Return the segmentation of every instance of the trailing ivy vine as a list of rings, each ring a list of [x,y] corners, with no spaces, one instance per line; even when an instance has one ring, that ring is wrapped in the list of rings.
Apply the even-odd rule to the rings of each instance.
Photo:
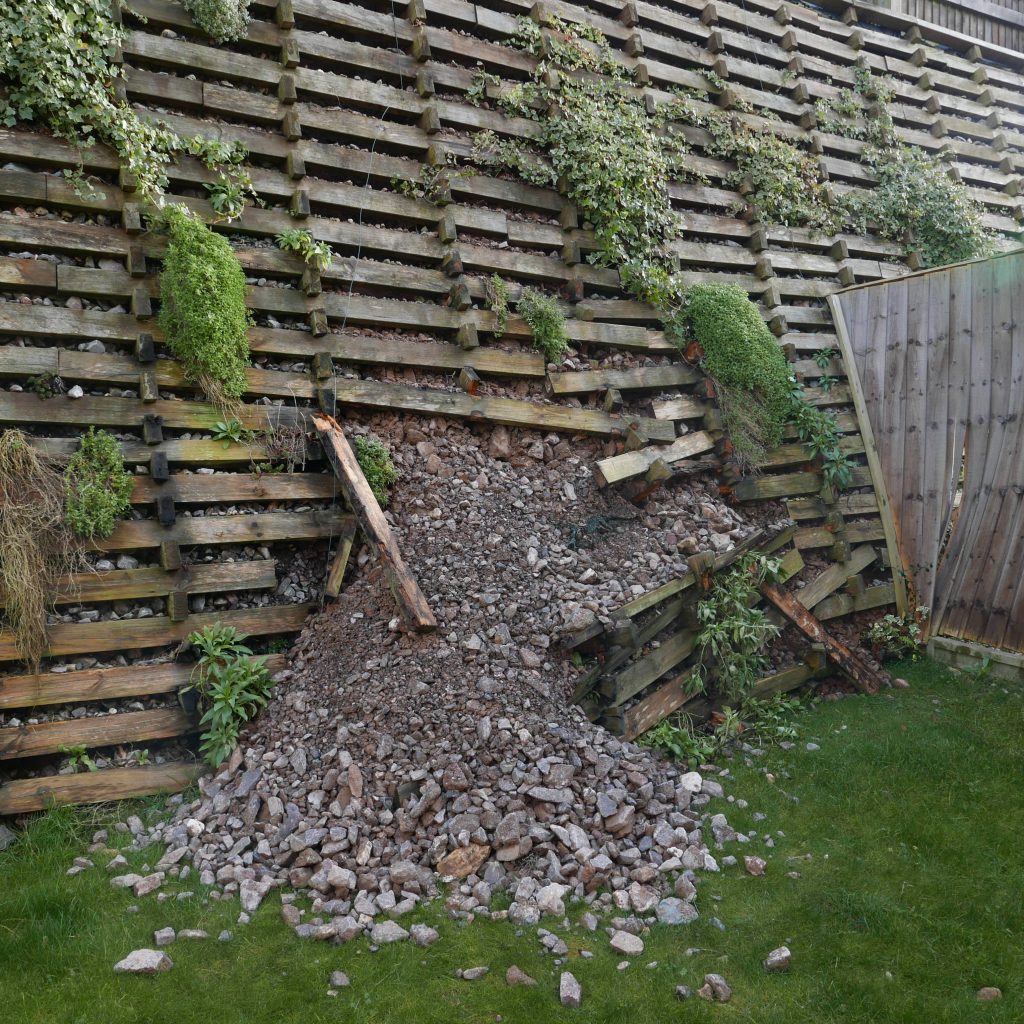
[[[115,150],[124,169],[135,178],[142,197],[156,201],[167,186],[167,166],[178,153],[194,154],[213,170],[222,168],[230,177],[246,154],[244,147],[207,141],[199,137],[180,137],[166,126],[140,117],[128,104],[115,98],[113,84],[123,71],[108,56],[123,44],[127,31],[111,20],[109,0],[49,0],[33,3],[0,5],[0,77],[5,81],[6,93],[0,96],[0,121],[9,128],[19,121],[42,121],[56,134],[82,149],[101,141]],[[80,175],[74,179],[81,186],[84,180]]]

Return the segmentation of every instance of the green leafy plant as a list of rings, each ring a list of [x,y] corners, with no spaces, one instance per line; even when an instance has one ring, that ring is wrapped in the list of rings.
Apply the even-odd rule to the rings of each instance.
[[[269,654],[278,654],[283,653],[289,650],[291,646],[290,641],[285,637],[275,637],[267,641],[266,649]]]
[[[534,344],[544,355],[548,362],[559,363],[567,350],[569,341],[565,326],[565,317],[556,299],[530,287],[522,288],[516,311],[526,321],[532,332]]]
[[[106,198],[106,193],[101,189],[97,187],[99,180],[96,176],[85,174],[83,166],[75,169],[65,169],[61,172],[75,193],[77,197],[87,202],[103,202]]]
[[[922,629],[920,624],[928,617],[930,609],[920,605],[913,611],[901,615],[889,613],[884,616],[864,632],[863,639],[869,645],[876,656],[883,659],[909,657],[916,661],[920,654]]]
[[[107,432],[90,427],[83,437],[79,448],[70,458],[64,473],[66,521],[76,536],[89,540],[107,538],[112,534],[118,519],[130,511],[134,477],[127,472],[118,442]]]
[[[243,38],[246,34],[249,21],[248,0],[183,0],[183,5],[197,26],[219,43]]]
[[[226,627],[218,623],[189,634],[188,641],[199,655],[187,689],[196,693],[202,713],[200,725],[205,727],[199,747],[208,764],[215,768],[226,759],[237,744],[241,727],[256,716],[266,705],[273,687],[264,657],[254,657],[250,648],[244,644],[245,636],[232,627]]]
[[[220,173],[214,182],[205,184],[211,206],[221,220],[230,221],[240,217],[248,200],[257,198],[249,172],[237,171],[232,174]]]
[[[816,351],[813,357],[814,361],[818,368],[824,370],[828,369],[832,360],[836,355],[836,351],[830,347]]]
[[[645,733],[638,740],[639,745],[656,750],[664,755],[691,765],[699,765],[712,759],[718,752],[719,748],[715,735],[697,727],[690,715],[683,713],[663,720]]]
[[[811,457],[821,460],[823,481],[827,486],[839,491],[848,486],[852,477],[853,465],[841,448],[842,435],[835,417],[830,413],[809,404],[803,397],[799,388],[795,388],[793,393],[790,415],[801,441],[805,444]]]
[[[66,390],[63,380],[59,376],[49,373],[44,373],[30,379],[28,383],[31,390],[35,392],[41,400],[46,400],[59,394],[63,394]]]
[[[242,443],[248,439],[250,434],[238,419],[234,419],[218,421],[213,427],[213,439],[223,441],[222,448],[227,449],[233,443]]]
[[[984,209],[963,183],[950,177],[943,162],[914,146],[866,150],[863,161],[879,180],[870,190],[848,195],[847,208],[852,226],[861,233],[872,228],[885,238],[906,243],[908,250],[918,253],[924,267],[934,267],[987,255],[993,251],[993,238],[983,222]]]
[[[494,313],[495,319],[494,337],[499,338],[507,331],[509,312],[508,302],[510,294],[509,286],[496,272],[486,281],[486,297],[488,308]]]
[[[81,767],[90,772],[94,772],[98,770],[95,760],[89,755],[86,744],[80,744],[69,746],[61,744],[58,748],[58,752],[66,756],[70,766],[76,773]]]
[[[163,124],[143,118],[125,102],[114,97],[114,81],[124,73],[109,57],[127,40],[127,30],[112,20],[109,0],[48,0],[39,3],[0,5],[0,64],[7,89],[0,101],[0,122],[10,128],[20,121],[45,123],[55,134],[83,149],[101,141],[114,149],[124,170],[136,181],[139,193],[146,199],[157,200],[167,185],[166,167],[176,154],[183,151],[199,157],[211,168],[229,152],[234,154],[245,147],[212,144],[198,137],[181,137]]]
[[[390,501],[390,491],[397,479],[398,474],[388,449],[383,443],[374,438],[360,436],[355,439],[355,452],[357,460],[369,486],[382,509],[386,508]]]
[[[145,766],[151,763],[151,756],[148,748],[141,748],[133,751],[133,759],[138,766]]]
[[[452,203],[451,186],[454,181],[470,176],[470,171],[457,169],[457,157],[451,151],[446,151],[443,162],[436,164],[421,164],[418,180],[412,181],[395,177],[392,181],[392,187],[402,194],[411,198],[422,199],[435,206],[441,207]]]
[[[770,621],[763,610],[754,606],[758,583],[780,579],[781,559],[749,553],[743,557],[728,572],[715,575],[709,595],[698,603],[696,613],[701,628],[697,638],[697,647],[701,659],[694,672],[706,688],[710,679],[709,662],[714,659],[715,672],[713,678],[716,691],[730,700],[742,699],[770,664],[762,651],[764,646],[780,634],[780,628]]]
[[[276,243],[280,249],[296,253],[309,265],[314,267],[320,271],[324,271],[330,267],[334,254],[329,244],[323,241],[317,241],[308,230],[298,229],[289,229],[275,236]]]
[[[736,457],[743,465],[758,465],[767,450],[781,444],[784,428],[790,414],[792,382],[789,364],[756,307],[738,285],[697,284],[688,290],[684,304],[666,324],[666,335],[682,347],[691,336],[700,346],[702,367],[714,381]]]
[[[161,298],[160,321],[172,354],[182,362],[187,377],[201,388],[208,398],[222,408],[229,409],[245,392],[247,386],[246,369],[249,363],[249,347],[246,332],[251,320],[245,305],[246,289],[244,273],[229,243],[182,207],[171,205],[163,213],[170,234],[161,277]]]
[[[839,382],[838,378],[825,374],[818,379],[818,385],[825,394],[830,394],[834,388]]]

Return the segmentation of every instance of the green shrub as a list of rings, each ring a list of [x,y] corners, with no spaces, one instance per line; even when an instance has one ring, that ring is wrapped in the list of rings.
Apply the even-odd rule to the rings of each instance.
[[[205,727],[200,748],[208,764],[215,768],[225,760],[236,746],[242,725],[251,720],[266,705],[273,687],[266,665],[266,657],[253,657],[251,649],[242,642],[247,638],[233,627],[225,627],[217,624],[189,634],[188,640],[200,653],[188,689],[196,692],[203,714],[199,724]]]
[[[114,437],[104,431],[91,427],[82,438],[80,447],[70,458],[64,473],[65,495],[65,518],[75,535],[85,539],[109,538],[115,527],[116,521],[130,510],[133,478],[126,470],[120,448]]]
[[[522,290],[517,306],[517,312],[526,321],[533,335],[534,344],[544,355],[548,362],[559,363],[567,350],[569,341],[565,326],[565,318],[556,299],[535,289],[527,287]]]
[[[682,312],[666,325],[667,334],[681,346],[686,340],[686,328],[703,349],[702,365],[717,385],[720,403],[735,451],[741,462],[757,465],[766,450],[781,445],[785,425],[790,413],[793,384],[789,364],[758,310],[742,289],[735,285],[699,284],[688,290]]]
[[[180,206],[169,206],[164,213],[170,234],[161,281],[160,323],[172,354],[182,362],[188,379],[198,385],[209,399],[223,408],[228,408],[244,394],[247,386],[245,370],[249,362],[249,347],[246,332],[251,320],[245,306],[246,288],[243,270],[229,243]]]
[[[250,0],[183,0],[183,5],[191,16],[195,24],[217,42],[222,42],[239,39],[245,36],[249,20],[248,4]]]
[[[386,508],[390,501],[390,491],[397,479],[397,473],[388,448],[377,439],[359,436],[355,440],[355,451],[358,463],[371,489],[381,508]]]

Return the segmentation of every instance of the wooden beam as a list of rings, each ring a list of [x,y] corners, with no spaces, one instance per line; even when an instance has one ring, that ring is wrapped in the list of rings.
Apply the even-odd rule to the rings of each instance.
[[[168,738],[181,735],[195,728],[195,719],[176,706],[146,711],[63,720],[0,729],[0,761],[56,753],[61,746],[72,747],[82,744],[89,748],[106,747],[134,741]]]
[[[878,692],[883,681],[880,675],[857,655],[827,632],[822,624],[808,609],[803,606],[795,595],[770,582],[760,583],[760,591],[776,608],[813,642],[822,644],[829,659],[864,692],[873,694]]]
[[[0,816],[31,813],[62,804],[80,804],[110,802],[157,793],[176,793],[192,784],[202,771],[202,765],[185,762],[176,762],[170,764],[110,769],[71,775],[37,777],[9,782],[0,788]]]
[[[424,632],[436,629],[436,620],[415,579],[403,560],[396,540],[375,496],[365,478],[354,453],[337,421],[327,415],[313,414],[312,422],[320,438],[322,447],[338,478],[341,488],[365,535],[376,550],[406,626],[416,632]]]
[[[124,667],[101,668],[59,673],[48,672],[0,677],[0,710],[37,707],[64,703],[122,699],[173,692],[189,683],[194,666],[168,662],[159,664],[136,664]],[[267,669],[272,676],[286,666],[287,660],[283,655],[272,655],[267,658]]]

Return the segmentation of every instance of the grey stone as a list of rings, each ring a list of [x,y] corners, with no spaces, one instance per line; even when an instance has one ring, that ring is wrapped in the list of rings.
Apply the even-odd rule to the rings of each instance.
[[[424,947],[431,945],[439,939],[439,933],[433,928],[427,925],[420,923],[412,925],[409,930],[409,934],[414,944]]]
[[[774,973],[779,973],[788,972],[790,968],[792,960],[792,954],[788,947],[782,946],[771,951],[763,961],[763,965],[766,971]]]
[[[374,925],[371,931],[371,941],[376,944],[388,944],[405,940],[410,937],[410,933],[395,922],[390,920],[380,922]]]
[[[660,901],[656,908],[656,915],[659,922],[666,925],[679,925],[691,923],[697,919],[699,915],[693,904],[675,897],[668,897]]]
[[[645,947],[642,939],[626,931],[619,930],[614,933],[610,940],[610,945],[611,949],[618,953],[629,956],[642,954]]]
[[[704,976],[704,985],[697,991],[700,997],[709,1001],[728,1002],[732,994],[731,988],[720,974],[714,973],[709,973]]]
[[[520,968],[514,964],[507,969],[505,977],[507,986],[534,986],[537,984],[536,980],[527,974]]]
[[[350,980],[345,972],[338,970],[331,973],[330,978],[330,985],[334,988],[342,988],[350,985]]]
[[[559,996],[561,1004],[565,1007],[575,1009],[580,1007],[582,995],[581,987],[579,982],[571,972],[563,972],[560,977],[559,988]]]
[[[142,948],[134,951],[114,966],[114,972],[119,973],[144,974],[150,975],[167,971],[173,967],[173,963],[166,953],[157,950]]]
[[[462,971],[458,974],[463,980],[472,981],[478,980],[486,975],[489,971],[489,967],[485,966],[476,966]]]
[[[154,932],[154,942],[157,947],[163,947],[169,945],[175,941],[176,935],[175,930],[171,927],[159,929]]]

